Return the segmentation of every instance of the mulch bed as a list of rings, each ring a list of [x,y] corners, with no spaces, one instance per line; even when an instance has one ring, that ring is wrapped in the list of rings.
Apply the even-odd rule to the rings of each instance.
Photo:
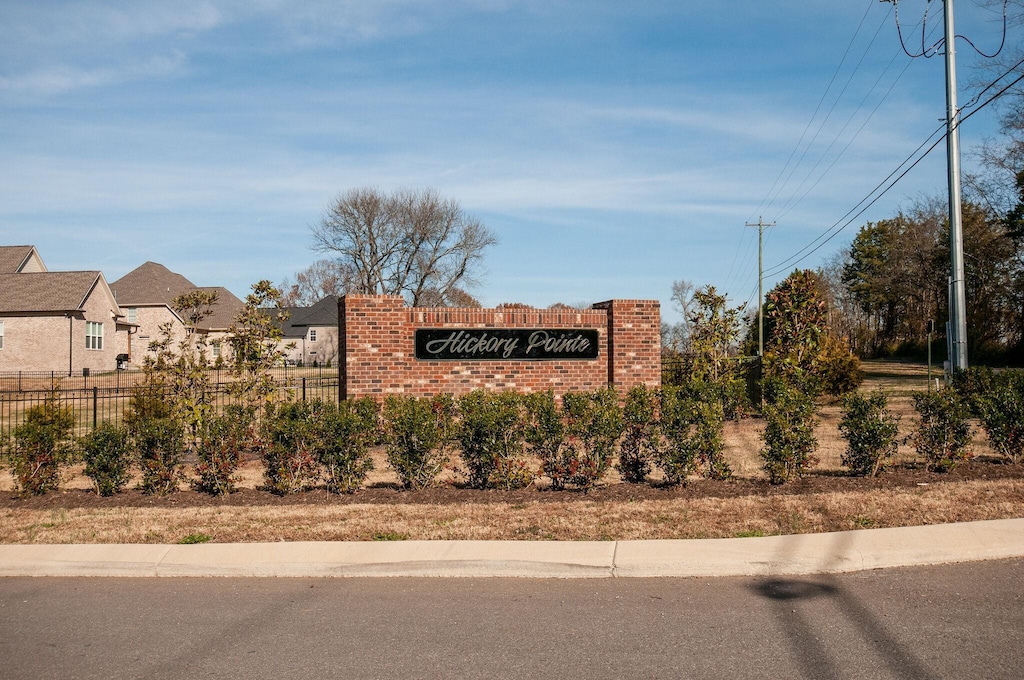
[[[145,507],[162,508],[224,506],[267,506],[369,504],[421,504],[432,505],[555,502],[616,502],[757,496],[818,494],[904,488],[979,480],[1024,479],[1024,465],[1011,465],[996,461],[975,461],[961,464],[953,472],[943,474],[927,472],[923,468],[903,467],[892,469],[875,478],[857,478],[829,472],[812,472],[802,479],[782,485],[771,485],[766,480],[736,479],[723,481],[693,480],[686,486],[671,487],[645,484],[606,483],[588,492],[572,491],[555,491],[536,486],[514,491],[477,490],[448,485],[415,491],[404,491],[392,485],[371,486],[350,495],[332,494],[320,489],[284,496],[277,496],[262,490],[247,488],[226,496],[216,496],[184,490],[164,496],[152,496],[130,489],[111,497],[101,497],[90,490],[70,489],[35,497],[19,498],[14,491],[0,492],[0,508],[47,509]]]

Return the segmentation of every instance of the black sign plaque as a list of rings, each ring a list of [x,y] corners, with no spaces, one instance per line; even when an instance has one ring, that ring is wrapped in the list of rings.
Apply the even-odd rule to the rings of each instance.
[[[419,360],[466,361],[485,360],[592,360],[598,357],[598,329],[578,329],[438,328],[434,329],[416,329],[415,334],[415,357]]]

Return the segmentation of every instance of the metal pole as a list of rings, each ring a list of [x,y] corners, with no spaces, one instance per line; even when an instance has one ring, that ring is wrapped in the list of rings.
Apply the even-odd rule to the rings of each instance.
[[[934,327],[934,320],[929,319],[927,323],[927,350],[928,372],[928,393],[931,394],[932,390],[932,350],[931,346],[932,340],[932,335]]]
[[[950,247],[952,285],[950,305],[950,320],[952,347],[951,365],[954,370],[963,370],[967,368],[966,319],[966,303],[961,202],[959,131],[959,112],[957,108],[957,91],[955,61],[955,40],[953,0],[944,0],[946,90],[947,108],[946,116],[947,128],[947,153]]]

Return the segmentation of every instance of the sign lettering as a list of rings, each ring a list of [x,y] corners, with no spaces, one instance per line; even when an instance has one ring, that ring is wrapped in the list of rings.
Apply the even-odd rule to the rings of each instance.
[[[589,360],[598,358],[598,331],[594,329],[468,329],[446,328],[442,329],[416,329],[415,334],[415,357],[420,360],[447,360],[456,361],[479,360]]]

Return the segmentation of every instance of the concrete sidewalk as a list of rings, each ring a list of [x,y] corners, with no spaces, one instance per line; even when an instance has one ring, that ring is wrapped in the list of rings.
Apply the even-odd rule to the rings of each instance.
[[[267,576],[286,577],[507,577],[552,578],[773,576],[846,572],[870,569],[1024,557],[1024,518],[929,526],[754,538],[595,542],[461,541],[337,542],[171,545],[0,545],[0,576],[237,577]]]

